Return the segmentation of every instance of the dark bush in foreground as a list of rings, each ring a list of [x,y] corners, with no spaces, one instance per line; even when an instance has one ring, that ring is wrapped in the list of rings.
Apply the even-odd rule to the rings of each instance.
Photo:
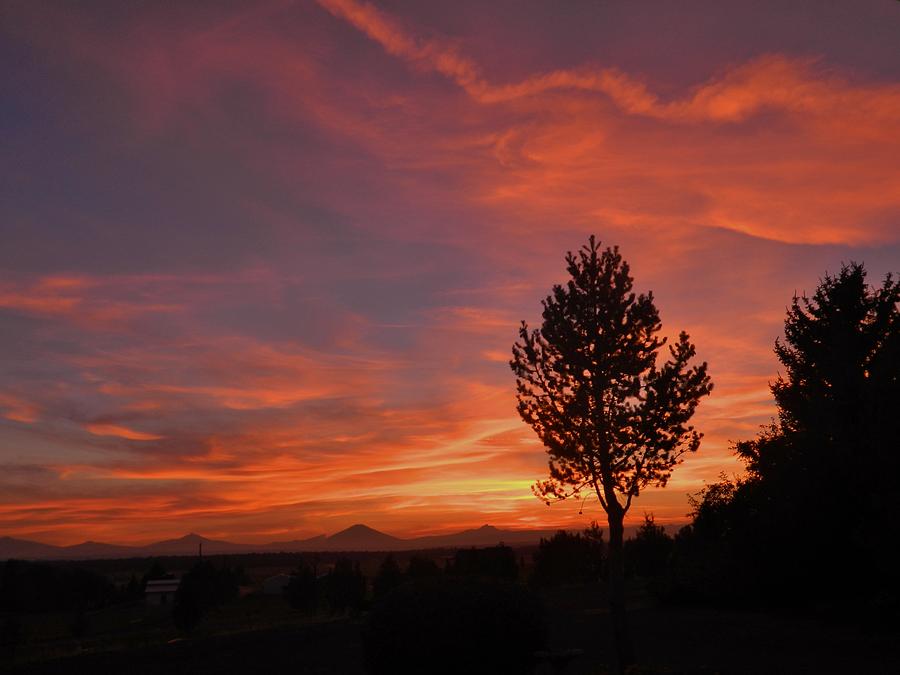
[[[320,591],[315,569],[305,561],[301,559],[297,569],[291,573],[291,578],[284,590],[284,597],[294,609],[309,612],[317,610]]]
[[[437,564],[433,559],[417,555],[413,555],[409,560],[406,575],[408,579],[413,580],[432,579],[440,576],[441,571]]]
[[[0,610],[19,612],[41,612],[57,610],[77,610],[96,609],[112,603],[117,599],[114,587],[105,577],[85,569],[74,567],[62,567],[45,563],[36,563],[11,559],[0,565]]]
[[[668,571],[671,566],[671,561],[674,544],[673,538],[666,534],[664,526],[656,525],[653,514],[645,514],[645,521],[637,531],[635,536],[625,542],[625,559],[626,575],[647,578],[653,578],[658,577]]]
[[[538,549],[534,555],[534,567],[530,580],[535,586],[546,587],[564,584],[580,584],[598,581],[601,577],[605,554],[601,530],[596,527],[583,533],[570,533],[560,529],[551,539],[541,539]]]
[[[389,553],[380,566],[373,582],[373,592],[376,600],[383,598],[402,583],[403,579],[403,574],[398,564],[392,555]]]
[[[336,562],[334,567],[325,578],[325,595],[332,611],[358,610],[364,605],[366,593],[366,580],[360,569],[359,561],[355,563],[346,558],[340,558]]]
[[[486,579],[507,580],[513,581],[517,579],[519,570],[514,551],[509,547],[502,544],[494,547],[461,549],[457,551],[448,569],[450,575],[458,577],[466,577]]]
[[[181,631],[190,632],[198,625],[208,610],[237,597],[240,583],[244,576],[242,571],[225,566],[217,568],[209,562],[203,561],[197,563],[182,579],[175,596],[175,604],[173,610],[173,616],[176,625]]]
[[[374,608],[364,634],[364,644],[367,667],[372,675],[417,673],[518,674],[532,672],[534,652],[543,648],[546,641],[545,612],[538,599],[524,588],[512,583],[493,583],[468,579],[434,579],[407,583],[394,590]]]

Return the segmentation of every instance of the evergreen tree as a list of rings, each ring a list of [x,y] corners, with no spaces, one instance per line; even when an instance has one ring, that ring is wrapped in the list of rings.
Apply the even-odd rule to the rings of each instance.
[[[293,608],[305,611],[314,611],[318,608],[319,592],[319,583],[316,576],[315,568],[302,557],[296,570],[291,573],[291,577],[284,591],[284,597]]]
[[[366,579],[362,573],[358,562],[354,563],[346,558],[340,558],[335,563],[334,567],[327,577],[325,585],[326,595],[332,610],[340,612],[349,609],[361,609],[365,601],[366,587]]]
[[[615,247],[602,250],[593,235],[576,256],[570,252],[565,259],[570,278],[566,285],[557,285],[543,302],[543,321],[540,329],[531,331],[523,321],[510,364],[517,378],[518,413],[535,431],[549,453],[550,479],[536,483],[535,493],[546,500],[565,498],[586,489],[594,493],[607,515],[609,531],[609,595],[619,667],[623,670],[634,661],[624,609],[623,520],[633,501],[647,485],[664,486],[683,454],[697,450],[701,435],[688,424],[701,398],[712,390],[706,364],[690,366],[696,350],[684,331],[669,349],[670,359],[657,366],[657,354],[667,340],[658,336],[661,324],[652,294],[635,295],[629,267]]]
[[[388,554],[381,564],[377,573],[373,581],[373,593],[376,600],[383,598],[388,593],[402,583],[403,579],[403,575],[399,566],[392,554]]]
[[[570,533],[564,530],[560,530],[548,539],[541,539],[537,550],[534,554],[534,565],[531,580],[536,586],[551,586],[565,584],[596,582],[600,578],[604,554],[602,531],[599,538],[590,534]]]
[[[757,561],[754,570],[766,580],[757,583],[794,596],[800,589],[817,596],[823,583],[839,574],[871,583],[873,593],[884,594],[892,583],[896,602],[895,567],[899,561],[885,552],[894,548],[900,533],[894,513],[900,496],[896,482],[900,471],[900,309],[900,287],[889,274],[881,288],[868,286],[863,264],[844,265],[837,276],[826,275],[812,296],[795,296],[787,313],[783,340],[776,340],[775,353],[786,371],[770,385],[778,410],[777,419],[754,440],[737,443],[736,450],[747,466],[749,477],[737,486],[728,504],[736,533],[734,546],[754,560],[765,550],[778,551],[780,555]],[[862,594],[857,584],[844,585],[845,600],[852,602]],[[835,532],[842,533],[840,545],[833,546]]]
[[[634,538],[626,541],[626,558],[630,572],[638,576],[646,578],[658,576],[667,569],[673,546],[673,540],[665,531],[664,526],[656,524],[653,514],[645,514],[644,522],[638,529]]]
[[[434,578],[440,576],[441,571],[437,564],[433,559],[417,555],[413,555],[409,560],[407,568],[406,575],[410,580],[417,580]]]
[[[173,617],[178,628],[186,632],[191,632],[200,622],[209,610],[238,596],[241,573],[225,565],[218,569],[210,561],[200,560],[182,578],[176,591],[173,612]]]

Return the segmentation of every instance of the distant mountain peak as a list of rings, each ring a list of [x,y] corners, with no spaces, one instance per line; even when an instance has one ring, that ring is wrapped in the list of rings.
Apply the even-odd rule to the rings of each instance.
[[[385,534],[367,525],[358,523],[344,529],[330,536],[336,536],[340,534],[351,533],[370,533]]]
[[[197,533],[192,532],[176,539],[168,540],[174,542],[197,543],[204,542],[210,542],[213,541]]]
[[[260,551],[389,551],[480,546],[494,546],[501,542],[511,545],[523,544],[534,545],[543,537],[550,537],[557,530],[506,530],[487,524],[460,532],[403,539],[387,534],[362,523],[357,523],[330,536],[322,534],[306,539],[260,545],[235,543],[210,539],[193,532],[180,537],[141,546],[112,544],[90,541],[74,545],[58,546],[0,535],[0,561],[11,558],[28,559],[68,559],[83,560],[101,558],[176,556],[196,556],[201,543],[204,554],[228,554]]]
[[[360,545],[364,548],[381,543],[386,544],[390,544],[401,540],[363,524],[355,524],[326,538],[326,541],[334,545]]]

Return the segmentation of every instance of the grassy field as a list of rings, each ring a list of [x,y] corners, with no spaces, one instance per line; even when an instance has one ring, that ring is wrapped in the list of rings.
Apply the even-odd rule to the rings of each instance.
[[[630,623],[641,672],[710,674],[805,673],[900,673],[900,651],[897,632],[868,632],[855,625],[826,621],[808,614],[785,612],[763,612],[656,606],[636,588],[631,597]],[[612,649],[602,591],[598,589],[571,588],[558,589],[549,595],[551,638],[554,648],[583,648],[585,655],[566,672],[578,675],[605,672],[601,665],[611,662]]]
[[[138,605],[98,611],[87,617],[86,636],[79,640],[71,638],[71,615],[41,615],[28,618],[28,643],[19,650],[12,672],[37,675],[88,672],[168,673],[243,673],[278,672],[351,674],[364,672],[361,632],[366,615],[318,615],[313,618],[293,610],[280,598],[256,594],[247,595],[210,613],[198,629],[187,639],[177,633],[166,609],[152,609]],[[827,622],[810,615],[655,606],[639,586],[631,588],[631,624],[642,673],[899,673],[900,653],[897,633],[865,631],[849,623]],[[551,647],[556,650],[577,649],[584,652],[564,671],[573,675],[597,675],[606,672],[612,654],[602,589],[594,585],[554,589],[543,594],[548,608]],[[553,672],[546,664],[535,672]]]

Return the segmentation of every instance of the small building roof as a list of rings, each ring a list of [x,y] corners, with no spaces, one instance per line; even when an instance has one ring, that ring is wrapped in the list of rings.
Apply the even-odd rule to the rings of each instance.
[[[179,587],[180,579],[164,579],[160,580],[148,580],[145,587],[145,593],[162,593],[174,591]]]
[[[290,580],[291,575],[284,573],[280,573],[275,575],[274,575],[265,579],[264,582],[274,581],[279,580]]]

